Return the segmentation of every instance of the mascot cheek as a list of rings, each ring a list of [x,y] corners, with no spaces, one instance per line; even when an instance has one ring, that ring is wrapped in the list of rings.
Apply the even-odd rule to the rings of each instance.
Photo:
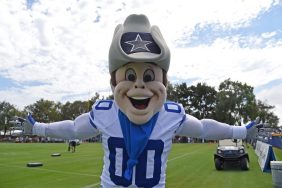
[[[128,84],[121,82],[117,84],[115,88],[114,86],[114,99],[121,110],[122,112],[126,114],[126,109],[131,106],[131,104],[126,94],[129,89],[126,88],[129,88],[129,84]]]

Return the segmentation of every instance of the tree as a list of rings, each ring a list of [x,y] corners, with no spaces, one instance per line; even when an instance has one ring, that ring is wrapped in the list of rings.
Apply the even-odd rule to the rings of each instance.
[[[4,101],[0,103],[0,130],[4,130],[4,134],[5,136],[7,129],[8,131],[9,125],[8,127],[9,121],[11,121],[14,116],[20,116],[21,114],[19,110],[13,105],[7,102]]]
[[[187,92],[188,96],[188,112],[199,119],[208,118],[213,118],[215,117],[215,113],[216,99],[217,91],[212,87],[208,86],[204,83],[199,83],[195,86],[191,86],[189,87]]]
[[[167,100],[173,101],[177,102],[176,91],[176,90],[174,86],[175,85],[172,85],[169,81],[168,84],[166,88],[167,90]]]
[[[98,99],[99,101],[100,97],[99,93],[96,92],[94,97],[91,98],[89,102],[89,112],[92,108],[92,106]],[[111,96],[110,94],[109,99],[113,99],[113,95]]]
[[[266,102],[263,102],[259,100],[257,102],[257,107],[258,111],[257,113],[260,118],[261,118],[262,122],[268,123],[270,127],[278,127],[279,119],[273,112],[270,111],[276,107],[271,105],[266,104]]]
[[[185,83],[173,85],[169,83],[167,87],[167,97],[168,99],[182,104],[185,110],[185,112],[190,114],[200,119],[205,118],[210,118],[214,117],[215,112],[216,96],[216,90],[212,87],[208,86],[204,83],[199,83],[195,86],[193,86],[187,87],[187,84]]]
[[[89,111],[89,101],[74,101],[73,103],[69,102],[68,102],[61,106],[63,107],[61,109],[62,119],[69,119],[69,120],[73,119],[78,116]]]
[[[59,121],[62,119],[61,116],[61,108],[62,104],[60,103],[56,103],[53,101],[46,100],[42,99],[39,99],[41,100],[35,102],[34,104],[26,106],[24,109],[24,110],[27,114],[28,112],[32,113],[33,116],[36,121],[41,122],[52,122]]]
[[[248,84],[243,84],[237,81],[237,82],[232,81],[228,79],[224,81],[219,85],[219,92],[217,93],[216,112],[216,120],[230,124],[235,124],[240,125],[242,120],[245,123],[256,118],[257,114],[256,115],[257,109],[255,97],[253,91],[253,87],[246,85]]]
[[[174,91],[175,101],[182,104],[183,105],[186,112],[190,111],[189,110],[189,101],[188,103],[189,95],[187,85],[186,83],[181,83],[183,84],[176,84],[175,87]]]

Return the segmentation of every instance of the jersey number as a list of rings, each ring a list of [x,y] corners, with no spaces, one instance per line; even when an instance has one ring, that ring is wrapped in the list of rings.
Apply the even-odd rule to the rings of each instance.
[[[135,180],[135,184],[139,187],[152,187],[158,184],[160,179],[161,171],[161,164],[162,166],[161,156],[163,152],[164,145],[163,141],[159,140],[149,140],[144,150],[140,156],[139,155],[138,163],[136,166]],[[127,187],[132,184],[132,180],[129,181],[124,178],[123,175],[126,169],[126,165],[128,157],[125,147],[123,138],[110,137],[108,141],[108,145],[110,154],[109,155],[110,164],[109,171],[111,180],[117,185]],[[120,169],[120,172],[117,170]]]

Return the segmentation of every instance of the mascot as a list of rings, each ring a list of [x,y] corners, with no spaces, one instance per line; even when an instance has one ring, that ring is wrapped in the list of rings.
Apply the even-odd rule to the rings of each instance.
[[[172,140],[175,135],[217,140],[231,138],[236,139],[243,139],[254,129],[256,122],[255,120],[246,126],[232,126],[209,119],[204,119],[200,120],[188,114],[186,114],[182,105],[177,103],[166,101],[166,96],[167,74],[170,64],[170,51],[158,27],[150,25],[148,18],[144,15],[131,15],[126,18],[124,23],[117,26],[115,30],[109,52],[109,72],[111,76],[110,82],[114,96],[114,100],[101,100],[96,102],[89,113],[82,114],[73,121],[65,121],[50,123],[42,123],[36,122],[29,114],[25,128],[25,132],[41,136],[68,139],[86,139],[101,134],[104,153],[104,162],[103,171],[101,177],[101,187],[107,188],[114,187],[156,187],[161,188],[165,187],[165,183],[167,160],[169,152],[172,146]]]

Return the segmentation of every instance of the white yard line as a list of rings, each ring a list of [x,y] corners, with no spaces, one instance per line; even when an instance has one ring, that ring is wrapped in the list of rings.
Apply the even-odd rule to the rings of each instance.
[[[5,167],[19,168],[23,168],[37,170],[52,172],[64,174],[74,175],[87,176],[96,177],[100,177],[100,175],[90,174],[78,173],[72,172],[68,172],[56,170],[49,169],[43,168],[35,168],[37,167],[31,168],[20,166],[6,165],[0,164],[0,166]],[[177,156],[168,160],[167,162],[170,162],[178,159],[181,158],[188,156],[197,152],[197,150],[192,152],[182,154],[182,155]],[[100,187],[100,182],[93,184],[84,186],[83,188],[91,188]]]
[[[180,155],[175,157],[168,160],[167,162],[170,162],[180,158],[182,158],[195,153],[197,152],[197,150],[192,152],[191,152]]]
[[[100,175],[90,174],[81,173],[69,172],[56,170],[43,168],[40,167],[36,168],[38,167],[27,168],[29,167],[20,166],[6,165],[0,164],[0,166],[5,167],[11,168],[9,167],[16,168],[24,168],[34,170],[45,171],[58,173],[65,174],[74,175],[87,176],[96,177],[100,177]]]
[[[101,182],[97,183],[85,186],[82,188],[89,188],[100,187],[100,183]]]

